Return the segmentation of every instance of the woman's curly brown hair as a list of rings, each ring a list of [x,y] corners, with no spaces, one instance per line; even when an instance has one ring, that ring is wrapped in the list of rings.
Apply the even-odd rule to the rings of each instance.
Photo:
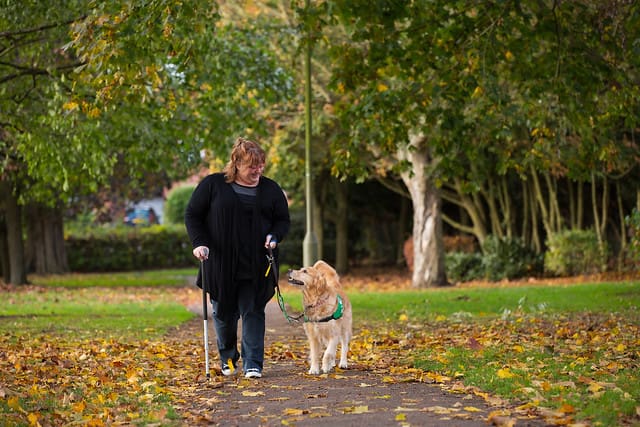
[[[266,160],[266,153],[257,142],[242,137],[238,137],[235,142],[231,152],[230,159],[223,169],[225,180],[228,183],[235,182],[239,164],[246,164],[253,166],[264,164]]]

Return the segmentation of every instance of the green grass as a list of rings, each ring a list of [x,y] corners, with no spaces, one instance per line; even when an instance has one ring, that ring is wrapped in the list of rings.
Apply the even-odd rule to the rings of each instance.
[[[106,304],[89,300],[82,302],[55,302],[35,306],[30,302],[9,305],[0,308],[0,332],[18,331],[22,334],[32,334],[44,333],[60,335],[73,334],[80,336],[91,334],[125,336],[141,338],[147,338],[163,334],[170,328],[187,320],[194,316],[182,306],[176,303],[128,303]]]
[[[422,290],[403,290],[396,292],[348,292],[353,306],[354,319],[363,319],[379,321],[391,321],[403,314],[411,318],[426,320],[438,316],[464,315],[481,316],[495,316],[518,310],[531,313],[577,312],[584,311],[607,312],[618,312],[637,311],[640,307],[640,282],[607,282],[570,285],[491,288],[434,288]],[[300,310],[302,306],[301,292],[285,284],[282,288],[284,300],[296,310]]]
[[[47,278],[50,290],[38,291],[13,292],[5,296],[5,300],[0,307],[0,332],[27,334],[87,335],[93,334],[136,338],[154,337],[165,333],[168,329],[185,321],[194,316],[173,295],[181,290],[175,287],[177,283],[171,283],[167,286],[166,272],[157,272],[116,275],[69,275]],[[136,284],[128,286],[122,285],[135,276],[137,279]],[[151,288],[143,288],[140,283],[152,284]],[[116,282],[116,277],[126,277],[122,282]],[[45,284],[39,278],[34,283]]]
[[[138,272],[89,273],[64,274],[62,275],[32,276],[29,277],[33,284],[41,286],[54,287],[66,287],[70,288],[83,287],[135,287],[158,286],[182,286],[191,282],[198,272],[196,268],[186,268],[182,269],[172,269]]]
[[[354,308],[354,318],[369,318],[373,316],[379,320],[396,319],[401,312],[412,318],[426,319],[440,315],[448,316],[456,314],[467,313],[476,316],[502,315],[507,311],[521,310],[527,312],[564,312],[593,311],[616,312],[640,309],[640,282],[628,283],[601,283],[561,286],[541,286],[502,288],[453,289],[444,288],[386,293],[351,293],[350,297]]]

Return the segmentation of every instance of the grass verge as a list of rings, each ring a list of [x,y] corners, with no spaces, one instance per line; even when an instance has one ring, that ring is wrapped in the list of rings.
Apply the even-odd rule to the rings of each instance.
[[[594,283],[572,285],[460,289],[456,288],[374,293],[350,292],[357,328],[361,335],[356,341],[371,348],[407,355],[400,363],[423,370],[427,378],[453,388],[460,383],[512,402],[516,406],[502,415],[523,416],[533,413],[544,416],[550,424],[588,423],[595,426],[610,426],[637,423],[640,402],[640,282]]]
[[[72,288],[79,287],[145,287],[168,286],[183,286],[187,283],[191,283],[192,278],[197,274],[197,269],[191,268],[186,268],[182,269],[170,269],[149,271],[131,272],[89,273],[74,273],[58,275],[36,275],[30,276],[32,283],[39,286]]]
[[[4,301],[0,308],[0,418],[3,426],[72,425],[104,426],[113,424],[142,425],[156,424],[166,426],[181,425],[165,387],[170,379],[163,374],[172,363],[170,358],[176,350],[166,345],[162,338],[169,329],[193,317],[180,302],[185,289],[172,286],[157,286],[167,284],[163,273],[154,272],[148,276],[141,274],[141,282],[156,285],[148,288],[116,286],[113,276],[89,275],[72,275],[48,279],[47,287],[16,288],[0,294]]]

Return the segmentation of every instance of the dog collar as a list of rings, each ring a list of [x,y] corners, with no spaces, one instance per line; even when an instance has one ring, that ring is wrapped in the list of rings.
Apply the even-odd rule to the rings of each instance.
[[[323,318],[318,320],[311,320],[305,316],[305,321],[308,322],[318,323],[327,322],[340,319],[343,315],[344,307],[343,301],[340,295],[337,295],[337,305],[336,309],[332,315]]]

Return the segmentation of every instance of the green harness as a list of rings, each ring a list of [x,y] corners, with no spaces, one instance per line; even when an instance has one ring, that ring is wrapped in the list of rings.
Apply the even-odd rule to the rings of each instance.
[[[337,320],[341,318],[343,314],[344,308],[343,300],[342,299],[340,295],[338,295],[337,298],[337,305],[336,309],[333,314],[324,318],[317,320],[311,320],[306,317],[306,314],[304,317],[305,322],[312,322],[316,323],[327,322],[333,320]]]

